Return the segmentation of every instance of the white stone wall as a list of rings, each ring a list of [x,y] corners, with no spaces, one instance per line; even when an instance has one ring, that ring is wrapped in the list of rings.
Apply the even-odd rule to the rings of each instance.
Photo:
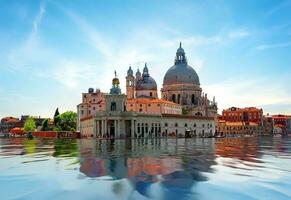
[[[178,135],[185,136],[185,132],[188,130],[193,134],[197,136],[207,136],[214,135],[215,133],[215,121],[213,120],[196,119],[178,118],[162,118],[162,133],[166,131],[168,135],[171,134],[177,133]]]
[[[179,118],[159,117],[139,117],[136,124],[137,132],[139,135],[142,131],[138,131],[138,126],[140,126],[140,128],[147,126],[146,125],[150,128],[157,125],[158,130],[160,126],[160,130],[159,134],[164,135],[172,135],[176,134],[185,137],[185,132],[189,130],[192,135],[201,136],[213,136],[215,133],[215,129],[216,125],[214,120],[196,119]],[[146,130],[144,135],[149,135]]]
[[[136,96],[137,98],[140,97],[144,96],[149,97],[158,98],[157,90],[136,90]]]
[[[135,122],[134,131],[139,137],[151,138],[163,136],[169,136],[177,137],[175,136],[185,137],[186,131],[190,131],[190,134],[194,136],[213,136],[215,133],[215,121],[208,119],[202,119],[166,117],[162,117],[159,115],[139,115],[131,119]],[[92,135],[96,136],[98,131],[94,127],[93,119],[82,120],[80,125],[81,129],[81,135],[84,137],[88,137]],[[125,127],[118,125],[119,129],[118,133],[124,133]],[[107,117],[99,118],[99,120],[112,120],[108,115]]]
[[[94,131],[94,127],[93,118],[89,118],[91,119],[88,119],[80,121],[80,127],[81,137],[92,137],[93,135],[93,138],[95,134]]]
[[[178,115],[182,114],[182,107],[180,105],[166,104],[162,104],[162,114],[178,114]]]

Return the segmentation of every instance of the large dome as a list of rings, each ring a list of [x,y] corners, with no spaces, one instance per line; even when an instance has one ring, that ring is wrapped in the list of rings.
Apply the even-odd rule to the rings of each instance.
[[[173,66],[166,72],[166,73],[163,80],[163,84],[167,85],[174,84],[179,84],[188,83],[193,84],[200,85],[199,78],[195,70],[190,66],[186,64],[177,64]]]
[[[184,50],[181,46],[181,43],[180,46],[178,49],[176,54],[175,65],[170,68],[166,73],[164,77],[163,83],[164,85],[179,84],[184,84],[182,83],[190,84],[188,83],[193,84],[200,85],[199,77],[198,76],[196,72],[192,67],[187,64],[187,61]]]

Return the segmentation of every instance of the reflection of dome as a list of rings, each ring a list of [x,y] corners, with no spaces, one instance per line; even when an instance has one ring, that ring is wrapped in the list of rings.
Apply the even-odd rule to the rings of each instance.
[[[164,85],[179,84],[188,83],[193,84],[200,85],[199,77],[198,76],[196,72],[192,67],[187,64],[187,61],[184,50],[181,46],[181,42],[180,45],[180,46],[177,50],[175,62],[175,65],[170,68],[166,73],[164,77],[163,83]]]

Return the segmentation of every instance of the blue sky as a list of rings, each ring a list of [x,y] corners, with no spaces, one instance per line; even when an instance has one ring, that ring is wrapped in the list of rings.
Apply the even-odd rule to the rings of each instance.
[[[175,53],[181,40],[190,64],[196,70],[200,78],[201,86],[209,97],[215,96],[220,110],[232,106],[255,106],[262,107],[265,113],[291,113],[291,1],[268,0],[260,1],[247,0],[241,1],[225,1],[221,0],[213,1],[178,1],[148,0],[144,1],[110,0],[99,1],[95,0],[64,0],[60,1],[14,0],[5,1],[0,0],[0,117],[7,116],[19,116],[23,114],[38,115],[52,117],[56,106],[62,111],[71,110],[76,110],[76,106],[81,100],[81,93],[87,91],[88,87],[99,88],[104,91],[109,91],[114,70],[116,70],[121,81],[123,92],[127,67],[131,64],[134,70],[141,67],[147,62],[151,76],[155,78],[160,89],[162,85],[162,79],[168,68],[173,65]]]

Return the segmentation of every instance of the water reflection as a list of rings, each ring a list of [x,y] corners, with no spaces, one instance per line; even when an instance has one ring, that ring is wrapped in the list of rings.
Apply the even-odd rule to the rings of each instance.
[[[283,159],[290,161],[291,145],[291,139],[273,138],[267,137],[265,138],[235,138],[211,139],[196,138],[190,139],[151,139],[129,140],[107,140],[73,139],[69,140],[63,139],[39,139],[29,140],[21,138],[0,139],[0,164],[4,170],[0,175],[0,184],[2,176],[6,176],[5,170],[10,173],[17,169],[19,174],[27,172],[21,171],[22,165],[30,163],[29,168],[37,167],[47,168],[50,163],[51,174],[57,174],[62,177],[68,169],[73,183],[87,187],[85,184],[99,183],[98,190],[88,190],[86,196],[91,192],[100,197],[102,190],[107,191],[102,197],[106,196],[110,199],[138,199],[142,198],[165,199],[201,199],[203,192],[199,186],[218,180],[222,183],[225,182],[224,177],[229,177],[231,181],[236,180],[245,180],[241,177],[252,177],[251,181],[260,181],[275,178],[269,175],[271,171],[277,175],[284,171],[290,177],[291,170],[289,166],[282,167]],[[11,161],[16,160],[20,162],[9,165],[5,168],[5,159]],[[52,165],[53,161],[57,165]],[[85,183],[81,181],[90,181]]]
[[[235,158],[244,161],[254,162],[258,162],[260,161],[255,158],[261,157],[259,149],[258,138],[242,138],[238,140],[237,138],[226,138],[222,139],[218,139],[215,144],[216,148],[216,155],[227,158]]]
[[[171,199],[178,195],[180,199],[190,193],[194,184],[199,181],[206,181],[207,177],[201,172],[211,172],[211,166],[215,164],[214,147],[214,143],[207,140],[187,141],[189,140],[170,140],[153,139],[149,140],[129,140],[101,141],[81,140],[79,144],[80,148],[80,171],[89,177],[93,177],[110,176],[113,180],[125,179],[129,182],[133,190],[146,197],[150,197],[150,188],[154,183],[159,183],[160,188],[163,192],[166,199]],[[197,148],[194,149],[194,143]]]

